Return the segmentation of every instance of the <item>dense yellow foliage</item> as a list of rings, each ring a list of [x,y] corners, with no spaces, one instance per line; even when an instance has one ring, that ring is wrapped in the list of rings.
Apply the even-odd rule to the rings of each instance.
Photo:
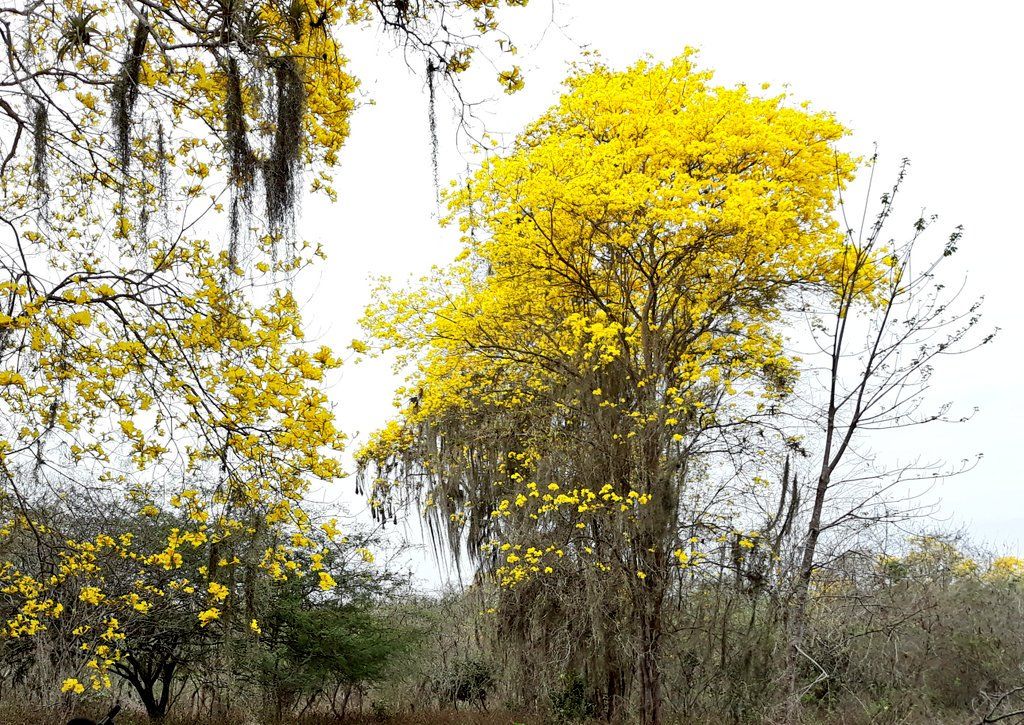
[[[259,622],[237,608],[256,581],[312,574],[325,591],[337,584],[322,562],[330,549],[347,543],[334,521],[319,530],[301,504],[310,484],[342,476],[338,455],[343,443],[323,388],[327,374],[341,363],[329,349],[305,344],[298,306],[286,282],[322,251],[292,240],[281,255],[282,215],[287,215],[302,184],[333,196],[329,174],[348,135],[357,81],[348,73],[338,38],[342,26],[379,22],[428,57],[430,72],[450,77],[467,69],[481,38],[498,31],[498,7],[525,5],[524,0],[433,0],[416,4],[362,0],[256,0],[238,3],[136,3],[125,0],[68,0],[2,10],[6,59],[0,86],[0,124],[4,138],[0,176],[0,584],[5,613],[0,638],[23,638],[51,630],[75,640],[84,668],[61,688],[72,693],[109,686],[109,670],[123,655],[124,630],[137,618],[174,610],[208,631],[231,621],[258,635]],[[523,84],[516,68],[497,79],[509,91]],[[264,212],[254,204],[253,189],[265,192]],[[368,564],[374,555],[362,547],[354,554]]]
[[[398,396],[400,416],[366,443],[359,455],[372,484],[374,504],[416,495],[445,522],[455,544],[468,535],[507,585],[583,558],[599,569],[617,568],[646,586],[667,576],[670,563],[690,563],[696,554],[678,506],[681,494],[699,470],[694,453],[705,433],[740,419],[756,417],[790,389],[794,368],[781,343],[780,304],[793,286],[829,286],[844,266],[844,237],[831,216],[837,191],[851,178],[855,161],[834,147],[846,130],[829,115],[793,105],[787,97],[716,86],[688,53],[666,64],[641,62],[620,73],[599,65],[577,70],[558,103],[520,136],[509,153],[489,158],[472,178],[449,193],[450,220],[463,230],[463,252],[451,266],[436,271],[411,291],[382,290],[365,318],[373,347],[396,350],[411,376]],[[755,547],[752,537],[742,537],[744,550]],[[608,543],[611,530],[621,545]]]
[[[80,589],[79,600],[94,607],[93,623],[81,631],[82,638],[98,635],[110,650],[90,675],[93,686],[107,685],[106,667],[118,658],[118,622],[147,611],[167,595],[163,572],[177,572],[178,596],[191,595],[199,602],[223,603],[229,593],[221,582],[241,562],[230,554],[254,538],[254,514],[270,547],[259,566],[268,578],[303,572],[292,563],[292,551],[307,551],[305,537],[274,544],[268,530],[308,532],[312,525],[299,504],[311,480],[331,480],[342,474],[336,456],[343,442],[319,382],[339,362],[328,349],[305,350],[295,300],[288,292],[276,292],[261,306],[221,286],[225,260],[198,243],[159,255],[147,277],[77,274],[44,296],[24,282],[6,288],[9,316],[2,329],[5,342],[0,364],[15,367],[1,396],[0,469],[6,483],[0,506],[9,522],[0,529],[0,551],[23,552],[36,538],[54,560],[42,564],[53,573],[41,580],[13,558],[0,562],[0,587],[16,604],[17,614],[5,623],[4,637],[35,635],[63,613],[59,602]],[[111,557],[134,568],[135,591],[108,594],[102,561]],[[78,530],[49,531],[30,509],[38,505],[79,515]],[[132,540],[140,519],[169,516],[180,522],[162,539]],[[212,550],[227,555],[215,582],[206,566],[196,569],[182,553]],[[101,534],[80,540],[100,514],[109,522]],[[217,617],[210,607],[199,618],[205,624]]]

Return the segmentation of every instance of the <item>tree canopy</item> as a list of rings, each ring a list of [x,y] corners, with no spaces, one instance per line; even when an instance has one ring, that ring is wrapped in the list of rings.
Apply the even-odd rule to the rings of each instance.
[[[836,188],[850,177],[854,161],[833,147],[845,130],[829,116],[787,106],[785,97],[757,98],[743,89],[715,88],[687,55],[665,65],[639,64],[620,74],[599,67],[578,72],[559,104],[523,134],[508,155],[492,159],[464,187],[449,194],[453,217],[465,234],[461,258],[409,293],[384,291],[366,321],[373,340],[383,348],[397,348],[413,370],[400,395],[402,413],[360,452],[363,462],[381,467],[374,482],[382,504],[389,493],[391,464],[425,465],[429,482],[422,493],[452,522],[452,544],[460,544],[464,512],[471,517],[471,542],[483,543],[518,510],[527,515],[554,514],[568,493],[543,493],[551,479],[563,487],[610,485],[617,495],[658,492],[670,460],[684,455],[697,432],[729,419],[724,407],[710,405],[723,394],[736,404],[756,391],[756,407],[786,390],[791,368],[775,324],[787,290],[795,285],[827,285],[843,265],[843,236],[831,216]],[[561,468],[576,444],[591,445],[599,433],[605,468],[587,472]],[[559,440],[565,443],[557,462],[545,459]],[[655,463],[642,475],[634,457]]]
[[[328,347],[307,345],[290,278],[323,251],[295,238],[291,214],[304,187],[333,196],[329,174],[347,137],[357,81],[348,72],[338,37],[343,25],[380,23],[406,49],[425,56],[430,82],[466,71],[481,38],[500,33],[496,11],[521,0],[344,1],[160,2],[125,0],[38,2],[0,9],[0,38],[6,59],[0,72],[0,220],[5,238],[0,253],[0,586],[5,597],[5,637],[32,637],[73,618],[82,671],[64,682],[65,691],[107,687],[135,621],[171,606],[204,628],[232,609],[247,615],[255,583],[309,575],[327,591],[336,584],[324,570],[323,558],[349,541],[327,517],[314,520],[302,506],[307,488],[342,476],[339,455],[344,442],[324,389],[325,376],[341,362]],[[138,536],[138,518],[177,522],[154,536]],[[507,68],[497,81],[510,91],[522,84],[517,68]],[[112,558],[132,573],[128,585],[108,568]]]
[[[795,366],[783,343],[780,315],[794,288],[830,288],[847,265],[844,234],[832,216],[838,192],[851,177],[856,162],[835,147],[846,131],[831,115],[792,104],[785,95],[756,96],[744,88],[722,88],[686,54],[666,64],[641,62],[619,73],[598,65],[578,69],[558,103],[520,135],[507,154],[496,156],[447,198],[464,237],[461,257],[408,293],[383,291],[365,321],[374,344],[396,349],[411,371],[399,398],[400,414],[359,452],[375,505],[415,501],[434,513],[435,532],[458,553],[462,545],[507,588],[562,571],[571,581],[610,576],[628,591],[629,611],[642,628],[654,627],[669,578],[701,554],[699,543],[732,537],[732,522],[698,506],[701,476],[714,454],[726,451],[764,476],[766,444],[739,447],[735,431],[750,435],[790,391]],[[643,633],[638,658],[657,656],[652,629]],[[655,707],[657,685],[652,679],[649,708]]]

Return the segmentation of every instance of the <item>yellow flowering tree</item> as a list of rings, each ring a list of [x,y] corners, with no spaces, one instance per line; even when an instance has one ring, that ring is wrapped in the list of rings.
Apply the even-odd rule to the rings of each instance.
[[[1014,582],[1018,583],[1024,580],[1024,559],[1012,556],[1002,556],[993,560],[987,572],[987,576],[994,581]]]
[[[221,285],[222,260],[197,243],[159,256],[148,273],[126,271],[113,288],[106,273],[71,275],[48,289],[34,276],[8,292],[10,304],[1,365],[11,375],[0,396],[4,417],[0,437],[0,473],[3,477],[0,579],[4,593],[20,602],[5,622],[4,636],[14,638],[38,634],[61,616],[59,590],[89,586],[91,605],[113,596],[102,588],[107,569],[96,565],[98,555],[114,552],[135,567],[157,571],[181,569],[183,551],[200,549],[217,564],[219,551],[231,551],[240,539],[270,539],[268,557],[257,562],[266,576],[276,576],[293,551],[287,536],[307,533],[313,526],[299,504],[311,480],[332,480],[342,473],[336,456],[343,442],[319,381],[338,362],[326,348],[310,352],[302,345],[296,304],[288,292],[274,292],[266,304],[257,304]],[[128,514],[156,518],[173,513],[182,523],[165,534],[160,545],[136,546],[117,518]],[[95,608],[96,617],[112,623],[111,640],[125,618]],[[148,602],[148,577],[139,574],[139,595]],[[78,535],[85,516],[94,517],[85,537]],[[102,670],[93,683],[107,683]],[[195,584],[205,592],[208,581]]]
[[[107,505],[104,511],[91,510],[86,502],[80,502],[76,518],[62,522],[61,535],[77,537],[62,541],[50,533],[43,539],[76,574],[47,582],[46,594],[58,616],[48,618],[34,637],[12,637],[0,643],[0,651],[14,663],[24,679],[47,676],[56,663],[61,690],[77,694],[88,690],[104,690],[117,677],[133,688],[151,719],[164,717],[188,676],[199,676],[219,692],[232,691],[232,672],[250,667],[269,643],[264,635],[284,605],[314,608],[336,600],[350,601],[375,595],[390,578],[370,566],[374,560],[366,548],[370,538],[355,531],[341,537],[335,520],[325,520],[304,534],[295,532],[282,541],[282,531],[265,525],[261,533],[241,532],[211,541],[192,527],[187,513],[169,511],[154,515],[132,511],[130,506]],[[17,542],[7,541],[6,553],[28,566],[34,557],[32,547],[14,548]],[[14,597],[0,605],[3,617],[24,613],[24,605]],[[53,509],[37,512],[36,525],[44,516],[66,518]],[[112,537],[107,531],[125,532]]]
[[[356,87],[337,39],[343,26],[380,24],[426,57],[430,77],[453,79],[468,68],[480,38],[500,34],[496,12],[522,0],[434,0],[413,4],[398,0],[290,0],[152,3],[133,0],[60,0],[0,8],[0,236],[0,586],[4,615],[1,636],[8,643],[58,631],[87,666],[60,688],[71,693],[107,687],[111,668],[126,666],[125,634],[178,585],[196,627],[212,627],[240,600],[227,583],[242,575],[272,581],[304,574],[330,589],[331,575],[317,569],[316,525],[300,504],[310,484],[339,478],[342,441],[323,387],[325,376],[341,363],[329,349],[305,344],[299,308],[287,280],[322,252],[292,238],[291,213],[303,188],[333,196],[329,175],[348,134]],[[124,524],[137,518],[176,522],[143,540]],[[118,560],[133,574],[129,588],[109,575]],[[522,83],[517,71],[497,78],[510,91]]]
[[[525,6],[526,0],[433,0],[411,3],[401,0],[264,0],[158,3],[135,0],[63,0],[1,9],[5,61],[0,89],[0,126],[5,142],[0,169],[7,201],[21,209],[44,203],[51,232],[80,229],[83,224],[109,223],[113,232],[145,238],[164,210],[187,211],[191,223],[222,197],[229,199],[233,234],[249,231],[254,190],[261,189],[268,226],[279,233],[288,222],[303,174],[312,190],[333,195],[329,174],[348,135],[357,81],[347,71],[338,31],[348,25],[383,26],[403,48],[425,56],[430,86],[466,71],[487,37],[500,35],[503,56],[516,51],[500,28],[497,13],[502,6]],[[523,84],[517,68],[500,72],[495,82],[513,91]],[[96,220],[97,199],[107,196],[114,213]],[[170,167],[181,175],[170,186]],[[172,227],[187,227],[174,217]]]
[[[831,216],[837,191],[851,176],[855,162],[834,147],[846,131],[830,115],[792,104],[787,97],[716,86],[688,53],[666,64],[641,62],[620,73],[595,64],[572,74],[560,101],[522,134],[508,153],[488,159],[476,174],[450,193],[451,222],[461,225],[465,250],[451,266],[436,271],[410,292],[384,289],[365,320],[375,346],[398,351],[399,364],[409,366],[409,384],[398,393],[399,416],[370,439],[359,454],[373,506],[387,516],[389,506],[414,501],[431,512],[435,530],[458,554],[462,545],[512,593],[549,575],[587,590],[595,627],[613,628],[635,621],[634,649],[603,660],[637,664],[644,722],[659,722],[662,606],[674,576],[701,558],[701,542],[738,542],[740,552],[757,547],[757,536],[731,530],[729,520],[706,509],[699,484],[718,452],[757,467],[769,444],[745,443],[791,388],[796,369],[783,348],[780,310],[794,288],[831,287],[844,266],[842,234]],[[624,697],[625,676],[608,672],[610,709]],[[528,608],[543,583],[515,603]],[[615,637],[593,636],[614,650]]]

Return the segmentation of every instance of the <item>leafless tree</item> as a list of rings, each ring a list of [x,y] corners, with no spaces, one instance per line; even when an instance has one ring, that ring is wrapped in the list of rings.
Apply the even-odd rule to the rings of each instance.
[[[808,301],[803,308],[814,343],[825,364],[812,375],[825,393],[805,420],[817,424],[814,443],[820,458],[814,470],[809,510],[799,545],[790,602],[786,676],[786,721],[795,723],[802,690],[798,678],[800,660],[814,661],[804,650],[806,616],[812,580],[821,561],[823,535],[845,526],[870,526],[885,521],[903,520],[923,511],[913,492],[907,493],[908,484],[962,471],[928,463],[884,469],[860,448],[877,432],[951,420],[949,403],[930,408],[926,397],[933,366],[941,356],[966,353],[991,341],[995,333],[980,333],[981,301],[962,300],[963,286],[949,290],[938,275],[940,265],[956,252],[964,229],[955,227],[937,256],[923,263],[919,241],[936,218],[919,216],[908,239],[900,243],[886,237],[896,198],[910,165],[904,159],[893,187],[881,196],[880,209],[872,224],[855,231],[848,222],[842,274],[834,289],[825,292],[826,308],[820,309]]]

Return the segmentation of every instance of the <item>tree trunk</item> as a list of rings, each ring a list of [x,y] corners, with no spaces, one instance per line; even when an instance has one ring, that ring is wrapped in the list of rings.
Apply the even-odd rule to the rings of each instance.
[[[661,691],[660,654],[662,634],[662,613],[661,596],[649,600],[641,619],[641,654],[640,658],[641,704],[642,721],[644,725],[661,725]]]
[[[146,683],[142,687],[136,686],[136,689],[145,708],[148,716],[151,720],[161,720],[166,716],[167,704],[165,696],[158,699],[154,691],[155,683]]]
[[[627,674],[624,667],[619,647],[611,645],[611,634],[607,634],[604,663],[606,670],[605,695],[605,720],[610,723],[617,723],[621,721],[623,712],[627,699]]]
[[[812,511],[808,526],[808,534],[802,553],[789,620],[789,638],[785,677],[787,689],[785,720],[788,725],[794,725],[798,722],[800,706],[800,696],[798,690],[798,664],[804,639],[806,622],[806,613],[809,597],[809,586],[813,571],[816,549],[820,533],[823,506],[830,481],[830,473],[827,459],[819,477]]]

